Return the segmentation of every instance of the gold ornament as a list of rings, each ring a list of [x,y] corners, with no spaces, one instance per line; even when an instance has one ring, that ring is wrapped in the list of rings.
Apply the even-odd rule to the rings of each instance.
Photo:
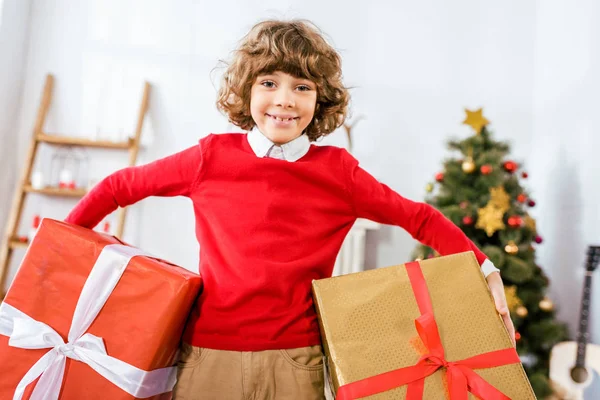
[[[463,123],[470,126],[474,129],[477,134],[480,134],[483,127],[487,125],[489,122],[482,114],[482,108],[475,111],[472,111],[465,109],[467,115]]]
[[[431,183],[428,183],[425,188],[426,192],[431,193],[433,191],[434,187],[435,186]]]
[[[476,228],[484,229],[486,233],[490,238],[497,230],[503,230],[505,226],[502,219],[504,212],[504,210],[498,208],[491,204],[487,204],[484,208],[480,208],[478,211],[478,218]]]
[[[523,306],[519,306],[516,310],[517,317],[518,316],[522,318],[524,318],[528,315],[528,311],[527,308]]]
[[[490,188],[490,199],[488,204],[491,204],[504,211],[507,211],[510,207],[510,196],[506,192],[503,186],[497,186],[499,187]]]
[[[516,292],[517,292],[517,287],[515,286],[506,286],[504,290],[505,290],[505,295],[508,307],[510,312],[513,313],[516,309],[517,307],[522,306],[522,303]]]
[[[539,308],[544,311],[549,312],[553,310],[554,309],[554,305],[552,301],[547,297],[544,297],[539,303]]]
[[[505,247],[505,251],[509,254],[514,255],[518,253],[519,249],[517,245],[516,245],[514,241],[510,240],[506,246]]]
[[[524,226],[525,226],[532,231],[532,232],[537,233],[536,220],[530,216],[528,214],[524,219]]]
[[[463,162],[462,164],[462,168],[463,172],[469,174],[475,171],[476,167],[476,166],[472,158],[471,157],[467,157]]]

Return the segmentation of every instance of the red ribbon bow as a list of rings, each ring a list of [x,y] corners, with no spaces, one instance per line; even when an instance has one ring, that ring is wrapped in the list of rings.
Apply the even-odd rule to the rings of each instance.
[[[445,368],[451,400],[467,400],[469,391],[483,400],[511,400],[509,398],[478,375],[472,370],[478,368],[488,368],[520,362],[519,356],[514,348],[510,348],[486,353],[458,361],[449,361],[445,359],[444,350],[434,316],[428,289],[418,261],[405,264],[421,316],[415,320],[417,332],[430,353],[421,357],[416,365],[390,371],[341,386],[338,391],[336,400],[350,400],[368,396],[387,391],[408,384],[407,393],[407,400],[422,400],[425,378],[441,368]]]

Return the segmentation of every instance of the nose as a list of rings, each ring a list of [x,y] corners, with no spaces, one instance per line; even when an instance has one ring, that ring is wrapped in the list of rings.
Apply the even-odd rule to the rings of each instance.
[[[280,88],[277,92],[275,98],[275,105],[279,107],[286,108],[292,108],[295,106],[295,102],[293,92],[286,88]]]

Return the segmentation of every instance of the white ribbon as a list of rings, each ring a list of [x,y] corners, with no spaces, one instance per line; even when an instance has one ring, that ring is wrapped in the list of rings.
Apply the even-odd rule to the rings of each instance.
[[[30,400],[57,400],[60,392],[67,357],[85,363],[108,380],[126,392],[138,398],[145,398],[173,390],[176,380],[176,367],[169,367],[149,371],[145,371],[108,355],[102,339],[86,332],[110,296],[132,257],[145,254],[141,250],[122,245],[109,245],[104,247],[85,283],[76,306],[67,342],[51,327],[30,317],[4,301],[0,306],[0,334],[9,337],[9,346],[26,349],[51,349],[34,364],[19,383],[14,393],[13,400],[20,400],[26,387],[40,377],[31,396]]]

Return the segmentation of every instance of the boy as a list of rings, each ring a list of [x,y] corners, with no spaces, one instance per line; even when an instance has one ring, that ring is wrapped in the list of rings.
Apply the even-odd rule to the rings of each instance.
[[[311,145],[314,141],[340,127],[345,118],[349,96],[342,83],[341,58],[312,25],[301,21],[266,21],[256,25],[243,40],[224,76],[217,104],[232,122],[250,133],[210,135],[200,140],[198,145],[150,164],[121,170],[104,179],[72,211],[66,221],[91,228],[119,206],[125,207],[149,196],[186,196],[192,199],[196,221],[196,235],[200,245],[200,273],[204,280],[204,288],[192,313],[184,338],[174,399],[323,399],[324,391],[322,353],[319,329],[311,294],[311,281],[331,276],[336,256],[348,231],[358,217],[403,227],[415,238],[444,254],[473,250],[483,268],[499,309],[512,335],[514,331],[507,309],[501,278],[484,254],[454,225],[440,213],[428,205],[407,200],[370,176],[347,151],[336,147]]]

